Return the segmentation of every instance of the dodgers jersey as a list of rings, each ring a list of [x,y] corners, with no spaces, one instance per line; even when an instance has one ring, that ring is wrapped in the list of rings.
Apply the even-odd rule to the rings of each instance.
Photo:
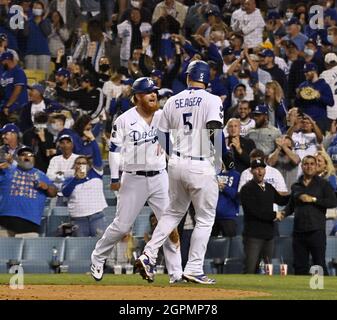
[[[206,127],[207,122],[214,121],[223,122],[223,108],[221,98],[214,95],[201,88],[189,88],[174,96],[170,97],[164,106],[162,115],[160,119],[159,126],[160,131],[165,132],[170,132],[173,142],[173,152],[178,152],[183,156],[187,156],[208,158],[213,156],[213,149],[209,137],[209,133]]]
[[[134,106],[117,118],[113,126],[111,134],[110,143],[109,161],[112,179],[119,179],[119,169],[130,172],[139,171],[158,171],[166,168],[165,154],[158,141],[158,125],[162,110],[158,110],[154,114],[151,124],[149,126],[147,123],[138,112]]]

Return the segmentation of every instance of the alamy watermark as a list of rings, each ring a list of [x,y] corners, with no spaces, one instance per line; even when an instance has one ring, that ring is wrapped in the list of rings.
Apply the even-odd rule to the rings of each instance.
[[[323,268],[319,265],[313,265],[310,269],[310,273],[312,276],[309,283],[311,289],[315,290],[319,289],[320,290],[324,289],[324,272]]]
[[[20,289],[20,290],[24,289],[24,271],[22,266],[20,265],[14,265],[9,269],[9,273],[11,274],[15,274],[10,278],[9,288],[15,290]]]

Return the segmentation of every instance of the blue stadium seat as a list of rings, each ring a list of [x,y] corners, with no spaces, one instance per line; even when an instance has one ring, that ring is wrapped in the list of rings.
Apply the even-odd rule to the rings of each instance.
[[[243,272],[244,260],[245,257],[243,245],[242,238],[241,236],[237,236],[230,239],[228,259],[225,260],[224,269],[224,273],[229,274],[240,274]]]
[[[292,236],[293,231],[294,217],[292,216],[290,216],[283,220],[284,221],[278,222],[278,224],[279,236]]]
[[[53,269],[51,268],[50,263],[52,259],[52,253],[53,247],[56,247],[58,254],[58,260],[62,263],[64,256],[64,238],[35,238],[33,239],[24,239],[23,251],[22,258],[22,265],[25,273],[53,273]]]
[[[213,272],[211,273],[223,273],[224,261],[228,258],[229,250],[229,245],[230,239],[228,238],[220,237],[222,238],[217,237],[213,237],[209,240],[205,256],[205,259],[209,259],[214,263],[212,264]]]
[[[96,238],[84,237],[72,238],[70,237],[65,239],[65,258],[63,264],[64,265],[68,266],[68,273],[83,273],[90,272],[91,258],[91,254],[95,247],[96,243],[99,240]]]
[[[66,223],[70,221],[70,216],[68,215],[62,215],[64,216],[58,215],[52,215],[48,218],[47,227],[46,236],[49,237],[57,236],[58,234],[57,230],[58,226],[62,224],[62,223]]]
[[[20,263],[22,257],[23,245],[23,239],[17,238],[0,238],[0,273],[6,273],[8,272],[7,263],[9,260],[15,260]]]

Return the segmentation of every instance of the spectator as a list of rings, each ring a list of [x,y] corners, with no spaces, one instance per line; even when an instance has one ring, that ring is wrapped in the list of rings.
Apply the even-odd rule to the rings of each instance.
[[[327,49],[329,51],[333,53],[337,53],[337,28],[336,26],[332,26],[327,29],[328,34],[327,35],[327,40],[330,45]]]
[[[229,157],[227,157],[228,162],[224,164],[224,169],[218,176],[219,193],[219,197],[216,210],[216,215],[214,224],[211,236],[235,237],[237,234],[237,217],[239,213],[239,205],[238,188],[240,177],[240,173],[236,169],[232,159]]]
[[[52,158],[49,164],[47,172],[47,176],[50,180],[54,182],[55,185],[59,191],[62,189],[62,186],[66,179],[74,177],[74,163],[78,156],[78,155],[73,153],[73,142],[71,136],[67,135],[63,135],[58,138],[58,148],[60,149],[62,154],[56,156]],[[58,192],[59,197],[57,205],[59,204],[63,204],[63,200],[62,193]]]
[[[17,62],[19,61],[19,57],[16,51],[10,48],[8,48],[8,39],[6,34],[2,33],[1,35],[0,33],[0,56],[3,52],[7,51],[11,52],[13,54],[14,58]]]
[[[68,203],[68,210],[71,218],[71,222],[79,226],[75,233],[75,236],[82,237],[98,237],[102,236],[106,226],[105,217],[103,211],[107,206],[103,190],[103,165],[100,152],[98,145],[93,136],[92,136],[90,141],[93,147],[92,162],[85,156],[80,156],[76,158],[73,169],[75,170],[75,177],[67,179],[64,184],[62,190],[63,195],[69,198]]]
[[[259,53],[260,59],[259,63],[263,70],[267,71],[271,76],[272,80],[277,81],[281,87],[282,88],[286,88],[286,86],[287,82],[285,73],[279,67],[275,62],[275,55],[273,51],[269,49],[266,49]]]
[[[251,113],[252,109],[249,102],[244,100],[239,103],[238,110],[238,117],[240,121],[240,136],[245,137],[251,128],[255,128],[255,120],[251,118]]]
[[[134,8],[139,9],[142,17],[142,21],[145,22],[152,24],[151,23],[152,17],[152,13],[145,5],[144,7],[145,1],[143,0],[133,0],[135,1],[130,1],[130,7],[126,10],[123,12],[121,12],[122,15],[120,19],[120,22],[127,20],[130,15],[132,9]]]
[[[54,11],[49,14],[49,17],[52,23],[51,28],[51,32],[48,37],[48,44],[50,51],[51,55],[51,59],[54,63],[56,61],[57,55],[58,50],[62,49],[64,53],[65,51],[65,44],[69,38],[70,37],[70,33],[68,29],[63,20],[62,16],[59,11]]]
[[[95,20],[91,20],[88,24],[87,33],[81,36],[76,44],[73,54],[73,58],[76,62],[81,63],[85,59],[89,57],[93,58],[91,62],[97,72],[99,72],[99,62],[102,57],[112,57],[112,42],[108,35],[102,31],[99,21]]]
[[[49,5],[49,12],[52,12],[57,11],[61,14],[63,22],[66,24],[70,32],[71,33],[72,33],[79,27],[82,16],[80,8],[77,1],[67,0],[52,0]]]
[[[269,123],[268,118],[268,107],[264,105],[258,105],[253,112],[253,117],[255,121],[255,128],[250,129],[245,137],[251,139],[255,142],[256,147],[261,150],[267,155],[273,152],[275,148],[275,139],[281,135],[281,131]]]
[[[273,167],[272,167],[268,165],[266,167],[265,181],[272,185],[281,195],[286,195],[288,194],[288,190],[283,177],[279,171]],[[251,170],[251,168],[247,169],[241,173],[239,185],[239,192],[244,185],[253,178]],[[250,163],[255,160],[260,160],[265,161],[266,156],[265,155],[262,150],[254,149],[250,154]]]
[[[10,122],[18,122],[19,113],[21,106],[28,102],[27,85],[27,78],[22,68],[18,64],[15,60],[13,54],[7,51],[2,53],[0,57],[0,61],[5,71],[1,76],[1,81],[3,92],[2,103],[0,104],[1,114],[0,121],[0,125]]]
[[[227,47],[222,50],[223,63],[223,73],[226,74],[230,66],[234,61],[235,60],[234,51],[231,47]]]
[[[59,85],[56,85],[56,91],[57,95],[66,99],[71,100],[77,101],[79,107],[83,113],[90,115],[91,118],[97,120],[99,116],[103,110],[104,106],[104,99],[102,89],[96,87],[95,80],[90,74],[82,75],[81,82],[81,88],[77,90],[71,91],[66,91],[62,89]]]
[[[337,55],[334,53],[329,52],[325,56],[325,65],[327,69],[328,70],[324,71],[320,74],[319,78],[325,80],[325,81],[330,87],[332,94],[333,94],[334,102],[333,106],[327,108],[328,127],[330,127],[333,120],[337,119],[337,99],[336,88],[335,84],[336,82],[335,80],[337,76]]]
[[[245,56],[248,62],[250,67],[249,68],[251,72],[257,72],[258,81],[264,85],[265,85],[269,82],[272,81],[272,77],[270,73],[259,67],[260,58],[258,55],[254,54],[249,54],[251,55],[245,54]]]
[[[275,37],[281,38],[286,35],[286,32],[285,27],[282,20],[281,21],[281,16],[279,12],[273,11],[272,11],[268,13],[268,14],[266,22],[266,29],[268,33],[268,39],[272,42],[270,43],[275,44]]]
[[[287,35],[281,39],[288,40],[290,40],[294,42],[299,50],[303,52],[304,51],[305,43],[308,39],[309,38],[302,33],[301,32],[301,28],[299,20],[295,17],[293,17],[287,22],[286,23],[286,29]],[[280,45],[280,39],[276,44],[276,45]]]
[[[238,25],[232,27],[234,31],[239,31],[243,33],[244,37],[244,44],[249,48],[254,48],[259,46],[263,41],[263,32],[265,25],[264,20],[259,9],[256,8],[256,4],[255,0],[245,0],[243,5],[244,9],[244,12],[240,20],[236,20]]]
[[[61,110],[62,106],[58,102],[49,100],[44,98],[45,88],[39,84],[35,84],[29,87],[29,94],[30,102],[29,102],[23,106],[20,116],[20,128],[22,132],[24,132],[29,129],[33,126],[34,117],[36,113],[40,112],[51,113],[56,111]]]
[[[175,19],[179,22],[181,28],[183,27],[185,20],[188,8],[188,7],[175,0],[165,0],[163,1],[158,3],[154,10],[152,17],[152,24],[154,24],[160,17],[168,15],[172,16]]]
[[[74,140],[74,135],[75,135],[74,131],[70,129],[73,125],[74,124],[70,125],[73,121],[73,119],[69,120],[67,117],[67,112],[69,111],[63,111],[60,113],[53,113],[49,115],[48,122],[48,130],[54,137],[54,141],[56,142],[61,135],[70,135]]]
[[[325,70],[323,57],[320,49],[317,44],[315,40],[311,39],[309,39],[305,42],[304,55],[305,61],[308,65],[308,63],[312,63],[316,64],[318,72],[318,74],[322,73],[323,70]]]
[[[30,128],[24,132],[22,139],[24,145],[31,147],[34,152],[35,156],[35,167],[43,172],[46,172],[51,158],[56,154],[56,149],[53,140],[53,136],[47,129],[48,114],[42,112],[37,112],[34,116],[34,125]]]
[[[112,73],[112,74],[109,80],[104,83],[102,90],[106,98],[106,104],[105,109],[108,113],[110,106],[110,104],[112,100],[118,98],[122,93],[123,87],[122,83],[122,79],[123,75],[117,71],[117,72]]]
[[[247,96],[246,90],[246,86],[247,85],[240,83],[234,87],[231,99],[231,108],[227,109],[225,114],[226,118],[227,119],[238,116],[238,109],[242,102],[245,101],[249,104],[249,101],[246,100]]]
[[[318,151],[315,155],[316,160],[317,164],[317,175],[323,178],[330,183],[330,185],[335,193],[336,193],[337,189],[337,183],[336,172],[334,166],[330,157],[326,152],[322,150],[323,151]]]
[[[282,88],[277,81],[271,81],[266,84],[265,91],[265,102],[268,107],[268,112],[269,122],[274,126],[284,133],[286,131],[286,127],[285,118],[287,114],[287,109]]]
[[[220,72],[219,67],[217,63],[213,61],[209,61],[208,63],[210,67],[210,82],[208,86],[207,91],[211,92],[211,93],[220,97],[223,103],[228,95],[228,94],[227,90],[220,78]]]
[[[1,130],[0,128],[0,133],[2,140],[3,144],[0,148],[0,150],[5,152],[6,156],[6,160],[11,164],[16,157],[17,153],[17,151],[23,146],[20,142],[20,136],[19,138],[20,131],[19,129],[16,125],[12,123],[7,123]]]
[[[277,147],[273,153],[269,155],[267,162],[270,166],[278,170],[284,178],[288,190],[291,190],[291,185],[297,180],[298,174],[298,166],[301,160],[299,156],[295,153],[294,148],[294,143],[292,139],[288,135],[284,135],[276,139],[276,143]]]
[[[244,223],[243,240],[245,255],[245,260],[244,273],[254,274],[257,270],[261,257],[266,263],[270,263],[273,256],[274,240],[274,221],[282,220],[282,216],[280,212],[274,212],[274,203],[281,205],[286,205],[289,197],[280,195],[272,185],[265,181],[266,166],[263,160],[254,160],[251,164],[251,168],[253,179],[246,183],[242,188],[240,194],[241,203],[243,207],[244,217]]]
[[[118,35],[122,42],[121,46],[120,55],[120,65],[126,67],[128,66],[128,62],[133,53],[136,48],[142,47],[142,41],[143,37],[148,36],[152,29],[151,25],[147,22],[143,22],[140,10],[136,8],[131,8],[130,15],[129,19],[124,21],[117,26],[118,31]]]
[[[25,21],[24,30],[24,34],[27,39],[27,45],[25,53],[25,67],[29,69],[39,69],[44,71],[48,76],[50,67],[50,50],[48,44],[48,37],[52,31],[51,24],[49,20],[44,18],[46,11],[43,2],[39,1],[35,1],[33,5],[33,17],[27,21]]]
[[[226,147],[231,150],[233,154],[233,158],[236,170],[241,174],[245,169],[249,168],[250,164],[250,160],[249,155],[254,148],[255,150],[255,144],[253,140],[245,138],[240,136],[240,119],[232,118],[228,120],[226,127],[228,132],[228,138],[225,139]]]
[[[285,209],[284,216],[286,217],[294,213],[293,251],[295,275],[307,275],[309,272],[309,254],[311,254],[313,265],[320,265],[323,269],[325,275],[328,275],[325,256],[326,246],[326,209],[336,207],[337,203],[336,196],[329,183],[317,175],[317,162],[314,156],[309,155],[302,159],[302,168],[303,174],[292,187],[290,200]]]
[[[1,192],[0,217],[0,226],[5,229],[0,231],[1,236],[6,237],[37,237],[40,230],[41,219],[45,208],[45,201],[47,197],[55,197],[57,193],[57,189],[51,182],[44,173],[33,167],[35,160],[33,151],[31,148],[23,146],[17,151],[17,166],[11,165],[7,162],[0,164],[0,188]]]

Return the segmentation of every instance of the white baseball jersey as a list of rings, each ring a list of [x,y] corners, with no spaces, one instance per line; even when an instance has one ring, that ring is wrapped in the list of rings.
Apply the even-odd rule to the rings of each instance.
[[[287,185],[286,187],[285,181],[282,175],[277,169],[267,165],[266,168],[266,172],[265,176],[264,181],[269,183],[279,192],[288,192]],[[247,168],[249,169],[244,170],[241,175],[240,178],[239,186],[238,190],[240,191],[243,185],[244,185],[253,178],[253,176],[251,172],[251,168]]]
[[[161,110],[156,111],[150,125],[143,119],[136,109],[136,107],[133,107],[117,118],[113,126],[111,134],[110,143],[109,162],[111,173],[111,179],[119,179],[119,169],[129,172],[140,171],[158,171],[166,168],[165,154],[158,142],[158,135],[157,137],[159,119],[162,113]]]
[[[216,121],[223,122],[223,110],[221,98],[210,93],[203,89],[195,88],[189,88],[168,99],[163,109],[163,112],[159,124],[159,129],[163,132],[170,132],[173,137],[173,152],[179,152],[183,157],[187,156],[208,158],[213,156],[213,151],[206,126],[209,121]]]
[[[327,82],[330,87],[333,94],[334,100],[334,106],[331,107],[327,106],[327,114],[328,118],[333,120],[337,119],[337,66],[334,67],[321,73],[320,77],[318,78],[323,79]]]

